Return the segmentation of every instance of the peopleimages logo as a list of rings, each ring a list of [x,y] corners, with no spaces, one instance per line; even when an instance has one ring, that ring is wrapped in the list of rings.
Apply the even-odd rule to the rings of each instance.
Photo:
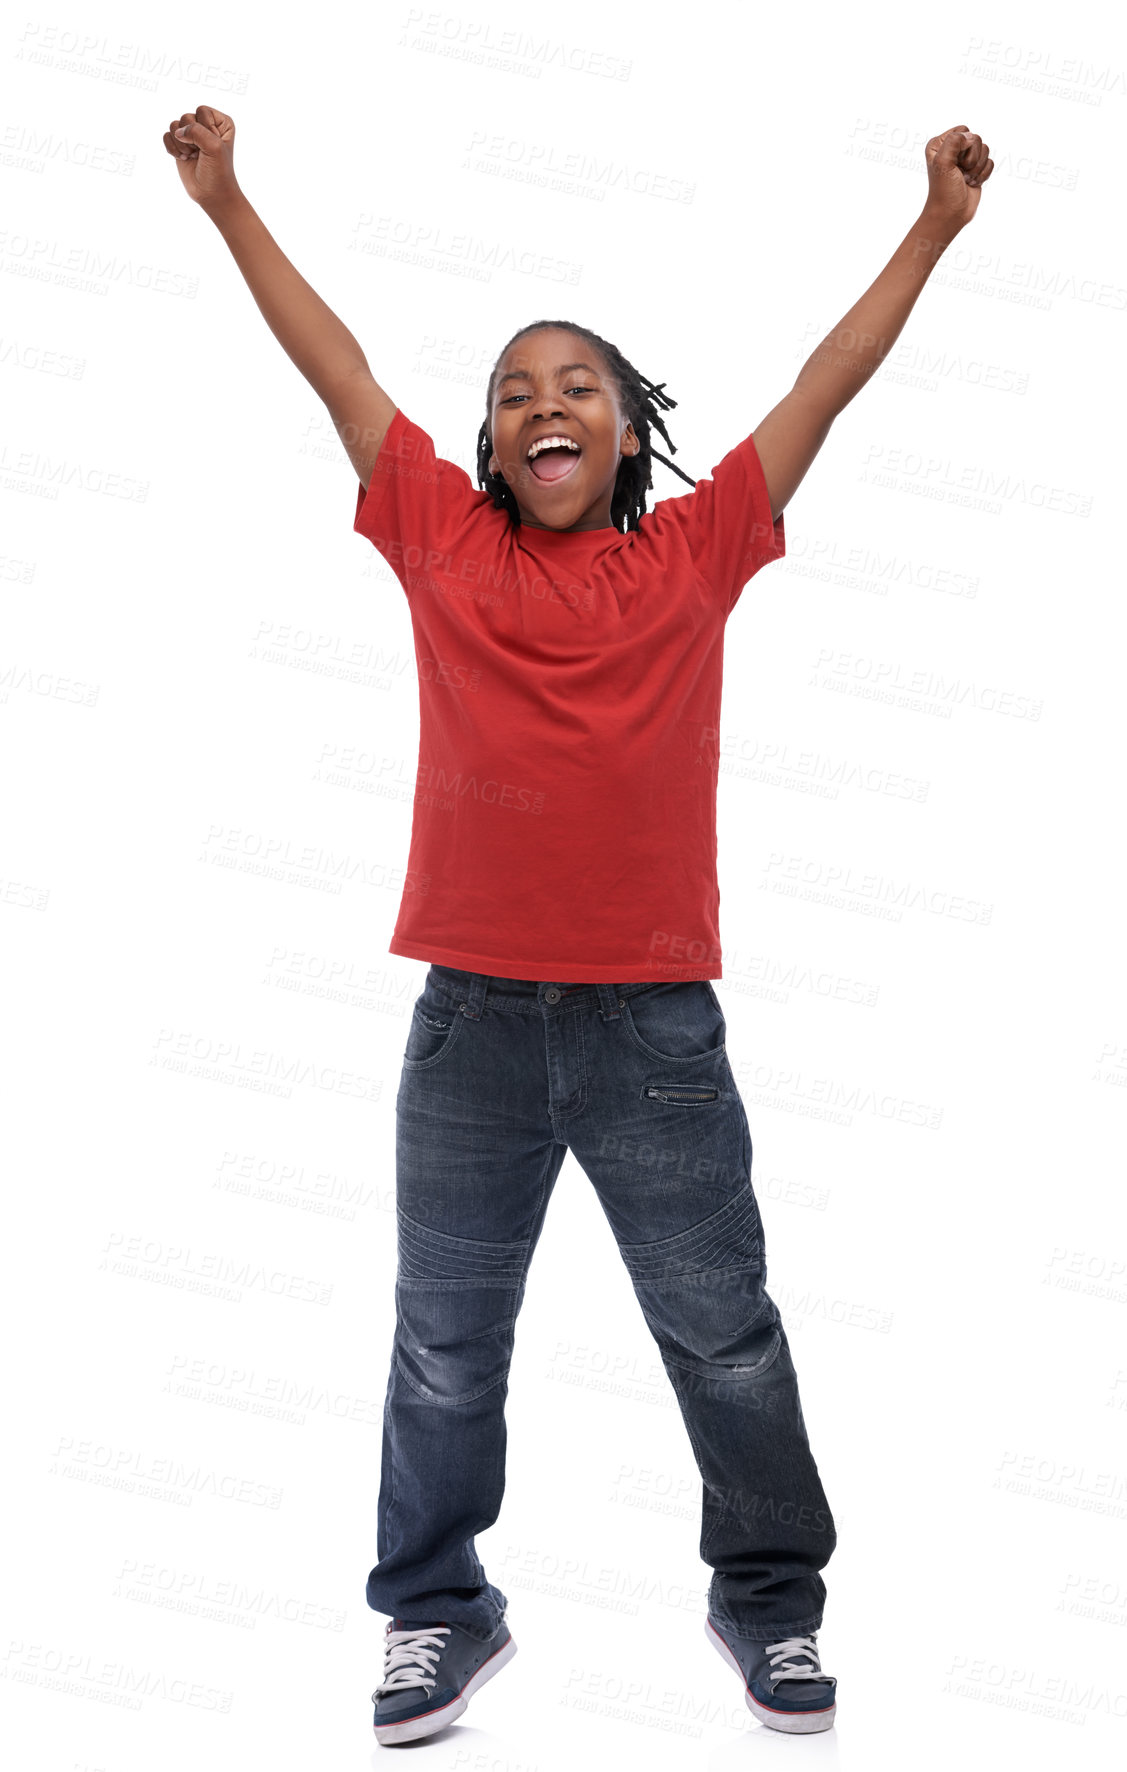
[[[451,800],[468,798],[508,810],[540,814],[544,811],[545,797],[544,792],[508,783],[502,783],[493,778],[481,778],[458,771],[450,775],[444,767],[420,765],[418,772],[418,789],[416,800],[423,804],[439,804],[443,795]]]
[[[481,240],[468,233],[451,233],[440,225],[423,225],[385,215],[380,217],[367,212],[360,215],[354,227],[349,249],[411,263],[426,269],[448,270],[486,283],[495,271],[510,271],[522,276],[577,286],[582,276],[582,265],[513,243]]]

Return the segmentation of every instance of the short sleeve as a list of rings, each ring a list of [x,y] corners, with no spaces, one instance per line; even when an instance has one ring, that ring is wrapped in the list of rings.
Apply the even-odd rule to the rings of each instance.
[[[784,512],[772,521],[769,492],[754,440],[750,433],[714,466],[711,478],[700,480],[692,493],[659,501],[652,512],[660,528],[679,532],[700,575],[710,584],[728,615],[734,607],[744,586],[764,566],[785,555]]]
[[[429,570],[449,553],[458,536],[486,497],[474,488],[467,473],[456,464],[436,455],[432,438],[397,408],[380,448],[367,489],[359,481],[353,528],[381,552],[409,596],[419,583],[429,583]]]

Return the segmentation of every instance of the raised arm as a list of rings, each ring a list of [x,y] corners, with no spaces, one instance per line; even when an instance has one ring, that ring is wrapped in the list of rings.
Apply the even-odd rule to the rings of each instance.
[[[929,140],[925,150],[929,182],[928,196],[919,216],[879,276],[804,364],[791,391],[767,415],[752,434],[771,498],[773,519],[785,508],[823,444],[835,418],[865,384],[895,343],[926,281],[945,248],[975,215],[983,184],[994,168],[987,146],[964,125]]]
[[[379,450],[397,406],[374,379],[358,341],[289,261],[239,187],[233,168],[235,126],[231,118],[207,105],[172,122],[163,139],[166,149],[175,159],[183,187],[217,226],[271,331],[327,408],[357,474],[366,488]]]

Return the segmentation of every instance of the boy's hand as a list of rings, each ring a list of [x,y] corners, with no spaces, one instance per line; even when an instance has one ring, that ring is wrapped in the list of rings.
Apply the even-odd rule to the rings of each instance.
[[[925,208],[937,223],[958,231],[974,217],[981,195],[981,186],[990,175],[994,164],[981,137],[963,125],[954,127],[928,141],[925,148],[929,185]]]
[[[233,167],[235,125],[230,117],[208,106],[201,106],[194,112],[185,112],[179,120],[173,119],[163,138],[167,152],[175,158],[181,181],[189,196],[206,210],[241,194]]]

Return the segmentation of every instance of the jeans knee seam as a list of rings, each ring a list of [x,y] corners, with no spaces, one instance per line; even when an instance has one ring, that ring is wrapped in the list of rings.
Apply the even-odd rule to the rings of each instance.
[[[508,1369],[498,1374],[482,1387],[467,1394],[454,1397],[438,1397],[421,1390],[406,1371],[397,1353],[395,1363],[397,1372],[412,1393],[425,1403],[441,1408],[452,1408],[466,1405],[480,1399],[506,1380],[508,1376]]]
[[[694,1378],[715,1378],[717,1382],[738,1382],[743,1378],[757,1378],[771,1370],[778,1358],[782,1347],[782,1336],[776,1332],[776,1343],[769,1356],[753,1366],[740,1366],[714,1361],[701,1361],[699,1366],[690,1365],[663,1352],[663,1357],[667,1363]]]

